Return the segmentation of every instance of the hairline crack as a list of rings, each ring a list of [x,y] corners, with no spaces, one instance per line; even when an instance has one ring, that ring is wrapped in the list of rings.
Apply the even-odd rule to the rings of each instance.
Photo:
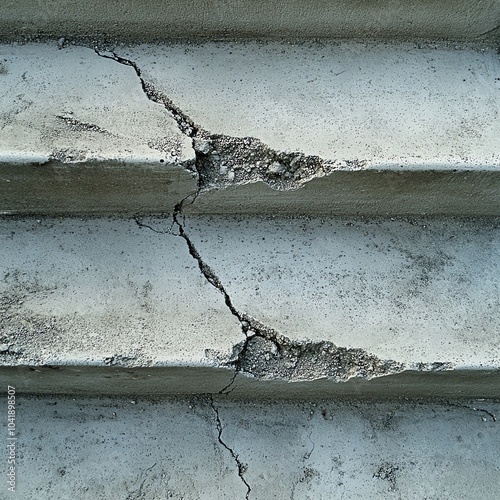
[[[246,471],[247,465],[242,463],[239,458],[239,455],[223,441],[222,437],[223,429],[218,409],[215,405],[212,395],[209,396],[210,405],[215,414],[215,418],[217,433],[218,433],[217,438],[219,442],[230,454],[233,459],[236,463],[238,471],[238,475],[248,490],[244,499],[248,500],[251,492],[251,488],[249,484],[246,480],[244,476]]]

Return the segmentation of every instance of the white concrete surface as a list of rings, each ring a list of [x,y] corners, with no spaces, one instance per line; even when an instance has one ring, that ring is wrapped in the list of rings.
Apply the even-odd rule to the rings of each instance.
[[[229,401],[196,397],[189,400],[101,399],[75,399],[55,397],[33,398],[18,393],[16,414],[17,450],[17,496],[24,499],[156,499],[245,499],[256,500],[373,498],[378,499],[474,499],[497,500],[500,486],[498,451],[500,445],[499,422],[493,420],[500,412],[499,402],[474,401],[446,404],[379,403],[370,404],[314,400],[292,403]],[[6,480],[0,486],[3,497],[7,498]],[[2,473],[7,465],[5,458],[1,461]]]
[[[158,234],[146,228],[139,227],[134,220],[33,219],[29,220],[2,220],[0,228],[0,324],[3,365],[49,365],[152,366],[159,365],[190,366],[213,365],[213,357],[207,357],[206,348],[229,355],[233,346],[244,338],[238,322],[225,305],[222,295],[205,280],[182,239],[170,234]]]
[[[498,219],[359,219],[285,218],[187,217],[185,230],[206,264],[214,270],[231,298],[236,309],[256,319],[264,325],[293,340],[330,341],[339,346],[360,348],[382,359],[391,359],[404,363],[450,362],[456,367],[500,367],[500,247]]]
[[[67,37],[145,40],[196,37],[279,37],[380,38],[401,38],[405,39],[424,38],[466,39],[479,40],[498,37],[500,9],[496,0],[478,0],[473,3],[463,0],[414,0],[410,2],[402,0],[361,2],[353,0],[333,0],[326,2],[319,0],[295,0],[270,2],[266,0],[235,0],[229,1],[207,0],[202,3],[171,0],[108,0],[104,2],[96,0],[55,0],[51,2],[34,2],[27,0],[3,0],[0,6],[0,34],[7,38],[38,36]]]
[[[443,169],[467,168],[479,169],[500,167],[500,104],[499,56],[494,47],[478,49],[430,44],[319,43],[222,43],[177,44],[116,49],[117,54],[135,62],[141,70],[143,78],[165,94],[196,123],[213,134],[222,134],[232,137],[255,137],[276,151],[300,151],[307,155],[316,155],[326,160],[364,160],[364,168]]]

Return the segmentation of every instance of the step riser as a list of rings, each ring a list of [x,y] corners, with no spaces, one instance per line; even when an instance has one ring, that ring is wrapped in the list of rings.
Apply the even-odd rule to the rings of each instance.
[[[78,0],[52,2],[48,4],[20,0],[4,2],[0,8],[0,31],[5,38],[39,35],[130,40],[162,40],[175,38],[212,37],[257,37],[286,38],[309,37],[345,38],[437,39],[473,40],[497,36],[498,3],[493,0],[483,0],[473,5],[464,0],[450,1],[376,2],[367,3],[348,0],[336,0],[331,2],[294,0],[283,3],[272,3],[262,0],[222,2],[210,0],[199,9],[184,1],[153,1],[146,4],[139,0],[126,0],[119,2],[82,1]]]
[[[292,382],[281,380],[260,380],[239,374],[233,381],[234,371],[230,369],[200,367],[196,368],[182,367],[140,368],[83,366],[20,366],[16,367],[0,367],[0,384],[14,386],[19,394],[111,395],[147,397],[206,394],[223,394],[228,398],[258,399],[333,398],[377,400],[438,399],[477,398],[500,399],[500,372],[496,370],[457,370],[442,372],[423,372],[410,371],[369,380],[353,379],[346,382],[323,380]],[[222,391],[230,385],[230,391]]]

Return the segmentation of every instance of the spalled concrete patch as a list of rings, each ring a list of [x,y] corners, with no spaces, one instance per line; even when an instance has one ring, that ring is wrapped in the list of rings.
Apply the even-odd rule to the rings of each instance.
[[[263,218],[257,219],[190,217],[185,221],[185,230],[208,266],[214,270],[236,309],[244,313],[249,321],[258,320],[246,333],[258,332],[267,340],[276,341],[273,349],[289,347],[307,351],[307,346],[314,346],[313,353],[321,352],[322,341],[346,348],[360,349],[383,360],[393,360],[416,368],[421,363],[444,368],[449,362],[458,367],[498,367],[500,362],[498,282],[498,221],[494,219],[400,219],[386,220],[289,218],[285,219]],[[265,356],[260,358],[257,371],[262,373]],[[269,371],[273,371],[273,358],[268,351]],[[318,376],[323,375],[320,362]]]
[[[222,43],[170,44],[159,46],[116,47],[115,54],[133,62],[140,69],[142,78],[171,101],[202,130],[230,138],[256,138],[274,151],[295,152],[336,161],[365,161],[365,167],[415,169],[498,168],[500,161],[498,146],[500,127],[498,95],[500,83],[497,79],[500,62],[495,47],[478,49],[445,44],[316,43]],[[246,168],[241,160],[235,162],[239,168]],[[243,143],[239,150],[246,151]]]
[[[135,47],[107,53],[98,51],[99,55],[133,67],[147,96],[171,112],[182,131],[192,138],[201,195],[186,208],[192,213],[317,213],[410,214],[497,215],[500,210],[496,194],[500,161],[497,145],[500,128],[496,98],[498,58],[494,50],[438,46],[351,44],[204,43],[191,46]],[[281,195],[263,187],[261,182],[275,190],[292,191]],[[313,181],[314,185],[300,193],[293,192]],[[249,185],[226,192],[227,187]],[[242,105],[242,94],[250,105]],[[192,72],[203,67],[200,75]]]
[[[369,380],[374,377],[397,373],[404,371],[404,364],[393,361],[384,361],[360,349],[348,349],[336,346],[330,342],[293,342],[285,338],[276,338],[270,339],[256,335],[236,349],[236,366],[242,372],[250,374],[258,378],[273,379],[280,379],[291,381],[315,380],[325,378],[339,382],[343,382],[353,377],[361,377]]]

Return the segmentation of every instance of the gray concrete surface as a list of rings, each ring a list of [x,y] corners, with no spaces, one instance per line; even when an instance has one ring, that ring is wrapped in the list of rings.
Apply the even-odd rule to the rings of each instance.
[[[172,213],[174,205],[197,191],[197,200],[184,208],[191,213],[263,213],[499,215],[500,211],[499,151],[500,141],[498,55],[492,48],[473,48],[465,46],[355,43],[185,43],[156,46],[117,46],[114,51],[53,44],[3,45],[0,50],[0,80],[7,88],[1,97],[0,140],[0,213],[49,214]]]
[[[39,35],[57,37],[104,38],[134,40],[160,40],[191,37],[321,37],[395,38],[412,39],[418,38],[473,39],[495,38],[499,36],[500,8],[496,0],[479,0],[473,3],[465,1],[394,0],[388,3],[380,0],[365,2],[354,0],[310,1],[296,0],[273,2],[265,0],[238,0],[226,1],[210,0],[203,3],[167,0],[108,0],[104,2],[96,0],[57,0],[51,1],[3,0],[0,9],[0,34],[4,37],[33,37]]]
[[[314,400],[293,403],[228,401],[220,398],[195,397],[188,399],[149,401],[143,398],[113,399],[76,399],[55,397],[35,398],[18,393],[16,414],[17,452],[17,497],[25,499],[168,499],[346,499],[365,498],[388,499],[497,499],[500,486],[499,461],[500,436],[496,417],[500,412],[499,402],[477,400],[445,403],[364,403]],[[4,481],[0,486],[4,499],[8,494]]]
[[[497,396],[500,392],[498,257],[498,219],[386,219],[382,220],[299,218],[184,218],[180,213],[174,218],[109,219],[4,219],[1,226],[0,311],[2,381],[13,377],[22,390],[34,392],[120,393],[137,391],[149,380],[147,391],[152,394],[197,392],[200,379],[206,392],[234,391],[238,394],[308,393],[425,395],[429,381],[436,381],[435,395]]]

